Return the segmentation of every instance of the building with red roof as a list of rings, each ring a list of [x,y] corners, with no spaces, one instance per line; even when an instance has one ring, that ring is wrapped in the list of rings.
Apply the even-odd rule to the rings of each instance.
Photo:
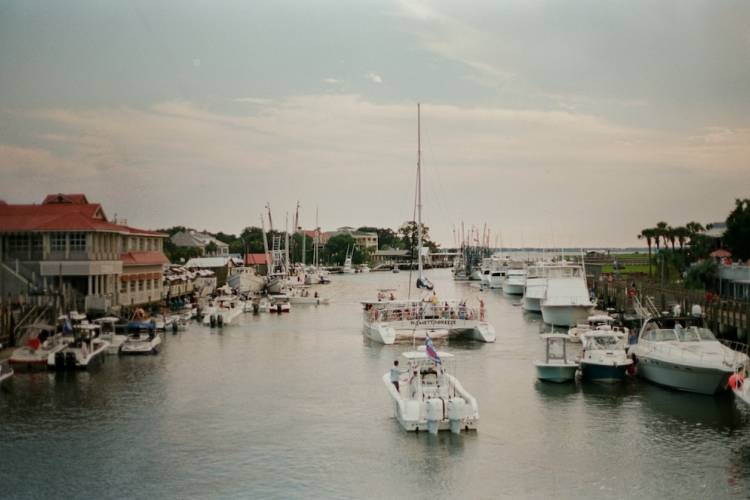
[[[104,311],[126,305],[140,305],[159,301],[163,299],[162,268],[168,261],[163,252],[163,240],[167,235],[137,228],[109,220],[99,203],[91,203],[84,194],[60,194],[48,194],[40,204],[9,204],[0,200],[0,276],[5,293],[45,290],[61,291],[68,300],[70,307],[96,311]]]

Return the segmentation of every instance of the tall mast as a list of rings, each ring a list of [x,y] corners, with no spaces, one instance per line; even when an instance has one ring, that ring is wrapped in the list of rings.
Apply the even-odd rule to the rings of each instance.
[[[317,272],[319,265],[319,256],[318,251],[319,253],[320,235],[320,230],[318,218],[318,208],[316,205],[316,216],[315,223],[316,227],[315,232],[315,238],[314,249],[313,264]]]
[[[262,229],[263,243],[266,260],[267,270],[267,274],[270,275],[271,273],[271,267],[272,267],[270,254],[269,253],[269,249],[266,235],[264,217],[262,213],[260,217]]]
[[[418,241],[417,252],[418,250],[418,276],[420,280],[423,274],[422,255],[422,219],[421,215],[422,210],[421,189],[421,118],[420,103],[417,104],[418,116],[418,134],[417,169],[417,187],[418,191],[417,208],[418,219],[417,223]]]

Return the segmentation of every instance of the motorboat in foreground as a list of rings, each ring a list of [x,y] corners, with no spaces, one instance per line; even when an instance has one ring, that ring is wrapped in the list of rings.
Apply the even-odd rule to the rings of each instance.
[[[626,337],[622,332],[592,331],[581,335],[583,347],[582,355],[580,359],[580,368],[583,379],[588,381],[614,383],[625,380],[626,371],[634,362],[628,357],[625,344]]]
[[[20,336],[18,342],[21,346],[13,351],[8,361],[11,367],[16,371],[35,371],[48,369],[48,357],[64,349],[70,339],[59,333],[55,333],[55,327],[50,325],[40,324],[33,324],[23,328]]]
[[[101,329],[99,324],[83,323],[74,326],[73,341],[67,344],[62,350],[49,354],[47,362],[49,368],[58,371],[82,369],[87,369],[102,361],[106,352],[110,345],[108,341],[104,340],[99,336]]]
[[[717,340],[712,331],[701,326],[682,326],[680,320],[672,318],[649,319],[645,322],[638,337],[638,342],[630,347],[629,352],[636,364],[638,375],[656,384],[684,391],[710,395],[727,389],[729,377],[748,362],[747,345],[735,343],[727,345]],[[681,320],[687,323],[687,318]]]
[[[124,355],[157,354],[161,346],[162,340],[161,335],[153,328],[153,323],[143,322],[132,322],[128,324],[128,338],[121,348],[120,353]]]
[[[587,317],[587,322],[578,324],[568,330],[572,342],[580,343],[582,334],[593,332],[613,332],[620,333],[627,337],[629,333],[628,328],[617,326],[615,325],[616,319],[606,314],[598,314]]]
[[[546,343],[545,348],[545,357],[544,361],[534,361],[538,380],[559,383],[573,381],[579,366],[577,362],[570,360],[568,356],[568,345],[570,338],[567,334],[553,333],[542,334],[541,337]]]
[[[444,367],[443,362],[454,358],[450,353],[435,351],[430,340],[427,346],[420,346],[418,350],[402,353],[406,360],[407,370],[399,375],[398,388],[391,381],[391,372],[386,373],[382,378],[392,402],[395,417],[406,431],[415,431],[426,430],[432,434],[445,429],[457,434],[464,430],[477,430],[479,418],[477,401],[461,384],[456,377],[448,373]]]

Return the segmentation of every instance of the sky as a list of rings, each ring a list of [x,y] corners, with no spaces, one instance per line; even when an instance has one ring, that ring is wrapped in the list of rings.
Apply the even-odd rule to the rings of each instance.
[[[106,213],[147,229],[181,225],[236,234],[245,226],[258,225],[266,202],[270,203],[277,228],[300,202],[302,225],[314,228],[316,209],[322,228],[370,226],[396,227],[413,217],[417,150],[417,101],[421,106],[424,221],[436,241],[452,247],[456,228],[488,225],[492,241],[506,246],[593,247],[637,246],[639,230],[663,220],[673,225],[724,220],[738,197],[750,197],[750,1],[681,0],[609,2],[593,1],[467,1],[193,0],[69,1],[0,0],[0,199],[13,203],[39,202],[46,193],[81,192],[103,204]]]

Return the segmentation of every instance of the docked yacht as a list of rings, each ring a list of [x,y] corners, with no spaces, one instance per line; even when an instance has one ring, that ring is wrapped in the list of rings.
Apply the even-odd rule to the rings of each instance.
[[[449,430],[457,435],[463,430],[477,430],[479,418],[477,401],[461,384],[456,377],[447,372],[443,363],[454,358],[450,353],[435,351],[430,342],[428,346],[420,346],[418,350],[403,353],[407,370],[400,374],[398,390],[391,380],[391,372],[386,373],[382,378],[392,402],[395,417],[406,431],[426,430],[432,434],[436,434],[441,430]]]
[[[49,368],[58,371],[81,369],[87,369],[97,364],[102,361],[109,347],[109,342],[99,337],[101,327],[96,324],[85,323],[74,326],[74,340],[66,345],[62,350],[48,354],[47,364]]]
[[[505,280],[507,269],[507,260],[493,257],[490,264],[490,268],[489,285],[491,289],[501,289]]]
[[[578,265],[565,264],[561,265],[549,266],[544,268],[546,276],[546,285],[544,295],[539,302],[544,322],[551,325],[568,326],[573,326],[586,319],[592,312],[594,305],[589,295],[584,268]]]
[[[484,287],[490,287],[490,270],[492,258],[488,257],[482,259],[481,270],[481,285]]]
[[[522,306],[525,311],[532,312],[537,312],[541,313],[541,301],[545,294],[547,279],[545,272],[546,268],[549,264],[543,262],[539,262],[534,265],[528,267],[523,292],[523,299]]]
[[[34,324],[25,327],[21,330],[21,334],[17,342],[22,346],[13,351],[8,361],[11,367],[17,371],[28,371],[47,370],[48,357],[64,349],[70,339],[65,337],[59,333],[55,333],[55,327],[50,325],[38,324]]]
[[[596,382],[619,382],[624,380],[626,371],[633,363],[626,353],[625,341],[626,337],[623,333],[609,331],[593,331],[583,334],[581,338],[583,349],[580,361],[580,368],[583,379]]]
[[[583,334],[593,332],[612,332],[621,334],[626,338],[630,332],[627,328],[615,325],[616,319],[606,314],[595,315],[589,316],[586,323],[580,323],[568,330],[572,342],[580,343]]]
[[[718,341],[709,329],[699,326],[681,326],[679,320],[664,318],[647,320],[639,333],[637,344],[630,346],[629,353],[635,361],[638,375],[657,384],[684,391],[710,395],[726,389],[729,377],[740,367],[748,363],[747,346],[736,344],[736,350]]]
[[[417,251],[418,261],[416,287],[418,295],[421,291],[426,296],[408,300],[397,300],[393,297],[386,301],[382,296],[375,300],[363,301],[363,333],[370,339],[383,344],[393,344],[398,339],[407,339],[430,336],[447,335],[466,335],[477,340],[488,342],[495,342],[495,328],[485,320],[484,304],[480,299],[478,308],[467,306],[466,301],[439,300],[432,284],[423,274],[423,251]],[[418,144],[417,153],[417,197],[416,201],[417,221],[417,248],[422,248],[421,158],[421,148]],[[418,105],[418,125],[419,123],[419,109]]]
[[[132,322],[127,325],[128,331],[128,337],[125,343],[121,346],[120,353],[126,355],[151,354],[158,354],[162,341],[161,335],[153,328],[153,323],[139,322]]]
[[[570,340],[569,336],[565,334],[553,333],[542,334],[541,338],[545,341],[545,357],[543,361],[534,361],[538,379],[542,381],[561,383],[574,380],[579,364],[569,358],[568,347]]]
[[[506,270],[505,278],[502,285],[503,293],[509,295],[521,295],[523,294],[526,277],[526,268],[512,267]]]
[[[118,354],[121,347],[127,339],[127,335],[117,333],[115,326],[119,321],[119,318],[112,316],[108,317],[105,317],[94,320],[94,323],[101,327],[99,338],[108,342],[109,345],[105,353],[114,355]]]

